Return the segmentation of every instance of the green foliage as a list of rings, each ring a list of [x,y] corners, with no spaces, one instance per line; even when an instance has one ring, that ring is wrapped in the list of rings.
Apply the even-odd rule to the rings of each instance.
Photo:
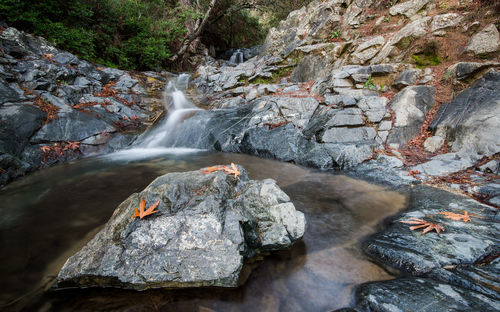
[[[331,39],[336,39],[340,38],[342,34],[341,30],[335,30],[331,33],[330,38]]]
[[[364,87],[372,91],[376,90],[377,88],[375,84],[374,83],[372,76],[370,75],[369,79],[366,81]]]
[[[11,26],[45,37],[61,49],[68,50],[80,57],[101,63],[108,66],[116,66],[127,69],[159,69],[163,67],[177,45],[182,39],[186,32],[185,22],[187,18],[191,18],[199,13],[194,10],[181,10],[175,1],[147,0],[142,1],[128,0],[75,0],[71,1],[57,0],[0,0],[0,19],[4,20]]]
[[[438,65],[442,63],[442,59],[437,55],[417,54],[413,54],[415,55],[412,55],[413,60],[415,61],[416,67],[421,69],[426,67],[429,66],[434,66]]]
[[[428,66],[434,66],[438,65],[442,63],[442,59],[438,55],[439,46],[437,42],[433,40],[426,43],[420,53],[413,54],[412,57],[415,63],[417,68],[424,68]]]

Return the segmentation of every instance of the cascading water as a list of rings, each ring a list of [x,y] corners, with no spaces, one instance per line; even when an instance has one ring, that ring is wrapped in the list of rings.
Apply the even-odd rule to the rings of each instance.
[[[232,64],[239,64],[244,62],[244,56],[243,52],[239,49],[237,49],[232,55],[230,58],[229,62]]]
[[[196,151],[196,149],[180,148],[170,148],[173,144],[175,138],[172,135],[176,127],[193,112],[201,110],[187,99],[183,91],[187,91],[190,76],[187,74],[181,74],[175,79],[169,81],[163,93],[163,102],[168,113],[167,117],[155,128],[147,132],[141,137],[137,141],[130,149],[108,155],[113,158],[140,158],[153,156],[165,153],[182,153]]]

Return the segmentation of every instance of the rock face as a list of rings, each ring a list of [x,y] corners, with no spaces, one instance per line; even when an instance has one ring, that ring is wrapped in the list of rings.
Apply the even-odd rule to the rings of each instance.
[[[395,5],[391,7],[389,11],[391,15],[397,15],[399,14],[404,15],[409,18],[416,14],[419,11],[426,5],[430,2],[432,1],[429,0],[410,0]]]
[[[141,85],[144,81],[163,86],[165,77],[156,75],[148,78],[146,74],[137,74],[133,77],[124,71],[102,67],[79,59],[70,53],[58,50],[45,40],[24,33],[12,28],[6,28],[0,34],[0,49],[3,54],[0,58],[0,155],[2,159],[0,169],[0,186],[19,176],[42,167],[91,154],[100,153],[125,146],[130,142],[130,137],[127,141],[120,132],[127,130],[139,130],[151,113],[143,99],[147,96],[147,92]],[[69,142],[75,142],[72,149],[67,148]]]
[[[422,124],[428,111],[431,109],[434,104],[434,100],[435,88],[430,86],[417,86],[413,87],[406,87],[394,97],[391,107],[395,114],[394,131],[390,134],[389,139],[390,143],[404,144],[419,133]]]
[[[245,170],[238,166],[242,174],[237,178],[220,171],[208,174],[197,171],[182,173],[172,173],[159,177],[141,192],[132,195],[119,206],[105,226],[83,249],[68,259],[57,278],[57,287],[89,287],[94,286],[142,289],[165,287],[193,287],[210,286],[235,287],[239,285],[241,271],[245,260],[260,252],[288,248],[305,233],[305,216],[296,210],[287,195],[271,179],[260,181],[249,180]],[[147,199],[148,206],[159,199],[158,212],[142,219],[132,219],[131,215],[142,197]]]
[[[431,127],[437,132],[445,133],[452,150],[455,152],[467,150],[482,155],[488,156],[498,152],[500,149],[500,138],[498,134],[500,130],[500,72],[491,70],[477,81],[472,86],[456,96],[454,100],[442,106],[438,113],[438,115]]]

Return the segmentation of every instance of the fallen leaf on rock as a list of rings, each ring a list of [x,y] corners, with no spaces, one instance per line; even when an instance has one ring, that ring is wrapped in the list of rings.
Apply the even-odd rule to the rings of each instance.
[[[467,211],[463,211],[463,214],[460,214],[447,211],[443,211],[445,212],[438,212],[437,214],[443,215],[446,218],[451,219],[456,221],[460,221],[467,222],[471,221],[471,219],[469,214]]]
[[[209,167],[205,170],[202,170],[202,174],[207,174],[217,171],[221,171],[222,169],[222,167],[220,166],[211,166],[213,167]]]
[[[148,215],[158,212],[158,210],[154,211],[154,210],[159,204],[160,200],[159,200],[148,208],[146,211],[144,210],[146,205],[146,202],[143,196],[141,203],[140,204],[139,210],[136,208],[134,208],[134,213],[131,217],[133,218],[138,217],[141,219]]]
[[[407,224],[413,224],[417,226],[412,226],[408,228],[411,230],[415,230],[420,228],[424,228],[423,230],[423,234],[425,234],[433,230],[437,231],[438,236],[441,231],[445,231],[445,229],[442,225],[435,223],[430,222],[420,219],[414,218],[410,218],[410,220],[403,220],[399,221],[399,222]]]
[[[208,167],[207,169],[201,170],[202,174],[207,174],[218,171],[223,171],[227,174],[234,174],[234,175],[236,178],[241,174],[234,163],[231,163],[231,167],[228,167],[224,165],[220,166],[216,166]]]
[[[235,178],[236,178],[242,173],[238,171],[238,170],[234,163],[231,163],[231,168],[226,167],[228,166],[223,165],[224,171],[228,174],[234,174]]]

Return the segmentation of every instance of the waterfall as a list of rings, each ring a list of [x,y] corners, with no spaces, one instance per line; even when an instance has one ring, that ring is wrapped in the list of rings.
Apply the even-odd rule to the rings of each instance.
[[[142,135],[130,149],[117,152],[109,155],[111,158],[120,159],[132,159],[143,158],[168,153],[182,153],[196,151],[196,149],[180,148],[170,148],[173,144],[175,139],[172,135],[176,127],[185,119],[195,112],[200,110],[190,101],[186,97],[183,91],[187,90],[190,77],[188,74],[182,74],[177,77],[169,81],[163,93],[163,103],[168,114],[161,123],[154,128]]]
[[[237,49],[232,55],[230,58],[229,62],[232,64],[239,64],[244,62],[244,55],[241,49]]]

